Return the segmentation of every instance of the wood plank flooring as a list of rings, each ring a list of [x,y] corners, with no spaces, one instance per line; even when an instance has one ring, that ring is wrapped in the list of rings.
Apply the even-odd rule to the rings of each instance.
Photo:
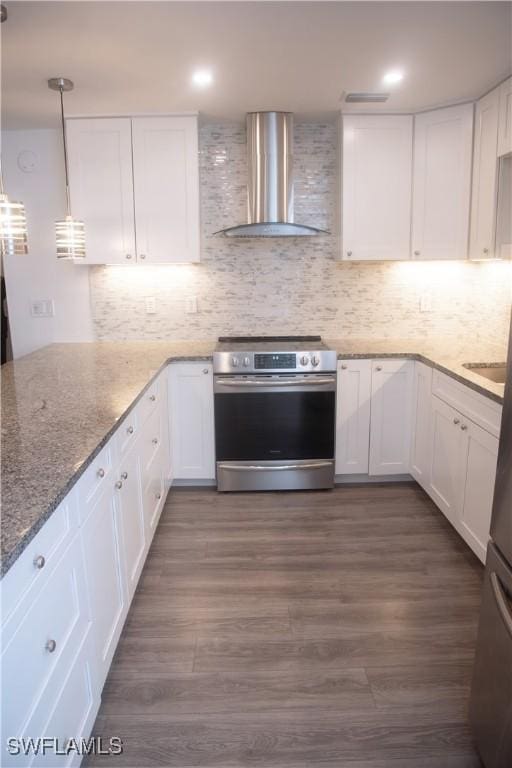
[[[123,755],[89,758],[88,766],[258,768],[480,768],[466,720],[483,570],[481,565],[421,489],[414,483],[341,487],[329,492],[221,495],[212,490],[177,490],[170,493],[106,683],[94,735],[122,737]]]

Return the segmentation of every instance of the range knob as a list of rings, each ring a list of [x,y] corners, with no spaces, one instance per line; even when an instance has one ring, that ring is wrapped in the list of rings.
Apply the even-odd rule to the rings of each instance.
[[[309,361],[309,357],[306,355],[302,355],[300,359],[300,361],[301,365],[305,366],[308,365]]]
[[[245,367],[249,367],[250,365],[250,359],[247,355],[243,360],[243,366]]]
[[[231,362],[232,366],[234,367],[238,367],[240,363],[239,359],[237,357],[233,356]]]
[[[320,362],[320,358],[318,356],[314,355],[313,355],[311,360],[312,364],[314,367],[318,366]]]

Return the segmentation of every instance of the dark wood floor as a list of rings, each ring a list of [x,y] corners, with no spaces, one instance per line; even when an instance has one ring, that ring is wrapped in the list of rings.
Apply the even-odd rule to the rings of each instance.
[[[211,491],[171,491],[106,684],[94,734],[122,737],[125,751],[120,757],[93,758],[87,765],[126,766],[257,768],[476,768],[480,765],[471,740],[466,718],[483,568],[419,487],[410,483],[337,488],[330,492],[224,495]]]

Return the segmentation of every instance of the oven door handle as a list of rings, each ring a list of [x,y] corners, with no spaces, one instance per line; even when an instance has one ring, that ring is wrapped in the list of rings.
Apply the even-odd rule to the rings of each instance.
[[[221,463],[218,464],[218,468],[221,469],[231,471],[258,471],[278,471],[301,470],[308,470],[326,467],[331,467],[333,463],[332,461],[321,461],[313,463],[276,465],[272,466],[260,465],[241,465]]]
[[[245,379],[224,379],[220,378],[215,381],[216,385],[231,387],[276,387],[305,386],[313,386],[335,384],[335,376],[330,377],[303,378],[297,379],[277,379],[273,380]]]

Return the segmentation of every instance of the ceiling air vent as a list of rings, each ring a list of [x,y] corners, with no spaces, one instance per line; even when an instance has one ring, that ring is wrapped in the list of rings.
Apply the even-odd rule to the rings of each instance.
[[[378,103],[385,102],[388,100],[390,93],[368,93],[362,92],[360,93],[348,93],[345,97],[345,102],[350,103]]]

